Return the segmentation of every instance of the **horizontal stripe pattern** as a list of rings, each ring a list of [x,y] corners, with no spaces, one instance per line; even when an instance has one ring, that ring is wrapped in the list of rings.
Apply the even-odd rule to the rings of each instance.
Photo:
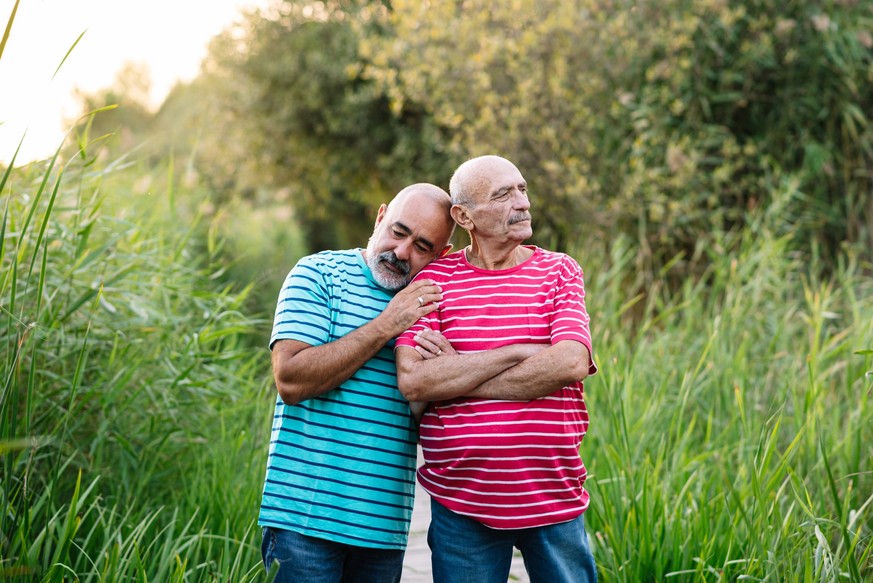
[[[573,520],[587,508],[590,497],[583,486],[587,473],[578,451],[589,421],[581,383],[575,383],[542,398],[530,401],[511,401],[462,398],[431,404],[421,421],[420,436],[425,463],[418,471],[419,484],[436,500],[453,511],[471,517],[494,529],[512,529],[536,527]],[[442,288],[443,299],[438,310],[423,319],[396,340],[396,346],[415,346],[414,335],[426,326],[443,333],[459,353],[474,353],[516,343],[554,344],[563,340],[582,342],[591,352],[591,340],[581,267],[569,256],[531,246],[533,256],[519,266],[506,270],[488,271],[471,266],[462,250],[431,264],[417,276],[432,279]],[[598,371],[592,361],[589,374]]]
[[[397,390],[392,341],[339,387],[319,397],[288,407],[277,397],[274,414],[259,524],[353,545],[402,550],[406,545],[413,504],[417,435],[406,401]],[[374,282],[359,250],[321,252],[301,259],[286,278],[278,299],[270,346],[280,339],[293,339],[315,346],[332,342],[372,320],[383,310],[393,296]]]

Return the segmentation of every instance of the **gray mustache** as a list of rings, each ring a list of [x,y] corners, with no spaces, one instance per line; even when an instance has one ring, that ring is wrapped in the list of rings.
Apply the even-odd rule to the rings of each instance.
[[[392,251],[387,251],[382,253],[378,257],[379,261],[386,262],[393,266],[404,275],[408,275],[411,269],[411,268],[408,262],[403,260],[399,260]]]
[[[511,225],[523,221],[527,220],[531,220],[531,215],[528,213],[521,213],[523,214],[516,215],[510,218],[509,223]]]

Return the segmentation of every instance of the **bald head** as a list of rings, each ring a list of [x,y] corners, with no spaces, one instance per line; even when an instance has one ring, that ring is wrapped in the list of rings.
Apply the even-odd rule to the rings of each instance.
[[[516,166],[508,160],[499,156],[488,155],[471,159],[460,165],[451,178],[450,188],[453,201],[452,214],[457,224],[470,234],[474,253],[483,256],[491,255],[491,251],[498,255],[513,246],[518,246],[532,236],[530,205],[526,181]]]
[[[374,231],[364,255],[377,283],[386,289],[397,290],[403,287],[428,263],[450,249],[449,243],[455,224],[450,214],[451,199],[443,189],[429,183],[416,183],[401,190],[388,205],[380,207]]]
[[[388,206],[389,211],[393,208],[407,204],[410,200],[414,204],[432,204],[437,210],[441,209],[450,222],[451,220],[449,213],[452,202],[450,197],[443,189],[435,185],[428,183],[416,183],[402,189],[401,191],[397,193]]]
[[[452,202],[456,204],[464,204],[470,206],[475,204],[477,194],[490,187],[492,175],[497,171],[508,169],[518,171],[514,164],[505,158],[495,155],[485,155],[468,160],[457,168],[450,181],[450,190]]]

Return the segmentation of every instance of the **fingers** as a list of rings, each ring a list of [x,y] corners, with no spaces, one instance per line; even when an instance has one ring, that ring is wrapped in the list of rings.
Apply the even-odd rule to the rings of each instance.
[[[429,360],[437,357],[441,355],[441,349],[437,346],[435,342],[431,341],[428,335],[424,331],[416,334],[415,338],[414,338],[417,344],[416,349],[426,360]]]
[[[425,329],[417,333],[414,338],[417,344],[416,349],[422,357],[428,360],[434,358],[444,355],[452,355],[457,354],[448,340],[440,333],[426,327]]]
[[[401,334],[421,318],[436,310],[443,298],[440,287],[428,280],[414,282],[396,294],[379,317],[380,321],[388,327],[386,332],[395,337]]]
[[[411,283],[403,292],[409,299],[413,307],[421,309],[421,315],[426,315],[435,309],[435,304],[443,299],[440,286],[436,285],[430,280],[422,280]]]

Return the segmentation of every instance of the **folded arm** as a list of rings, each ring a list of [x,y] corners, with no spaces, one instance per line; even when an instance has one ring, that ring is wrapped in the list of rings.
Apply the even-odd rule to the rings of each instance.
[[[582,343],[570,340],[564,340],[548,347],[527,359],[484,382],[466,395],[470,397],[511,400],[529,400],[543,397],[577,381],[581,381],[588,376],[590,357],[587,347]]]
[[[500,349],[473,354],[458,355],[443,335],[430,329],[416,336],[416,349],[404,349],[402,358],[398,348],[398,378],[404,396],[417,395],[419,400],[440,400],[459,396],[511,400],[529,400],[542,397],[574,382],[583,380],[589,373],[590,354],[586,346],[580,342],[565,340],[552,345],[540,344],[524,344],[507,346]],[[522,358],[508,366],[497,365],[502,350],[519,350],[514,355]],[[404,376],[401,381],[401,369]]]
[[[537,351],[536,345],[528,344],[518,344],[477,353],[461,354],[447,351],[437,358],[425,359],[417,349],[401,345],[395,349],[399,390],[410,401],[439,401],[466,395],[481,384],[523,361]]]

